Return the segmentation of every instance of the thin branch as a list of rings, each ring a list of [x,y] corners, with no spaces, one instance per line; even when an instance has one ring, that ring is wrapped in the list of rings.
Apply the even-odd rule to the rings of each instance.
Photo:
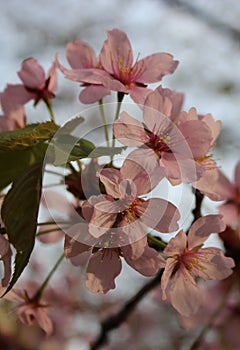
[[[197,189],[196,190],[193,188],[195,196],[195,207],[192,211],[193,217],[194,215],[193,221],[192,223],[196,221],[196,220],[202,216],[201,211],[202,202],[204,197],[204,194],[202,193]]]
[[[100,349],[103,345],[107,343],[108,339],[108,333],[114,329],[120,326],[128,317],[132,313],[134,309],[141,300],[154,288],[160,283],[161,279],[164,269],[160,269],[155,277],[143,286],[130,300],[126,302],[120,310],[115,314],[104,320],[101,324],[101,330],[99,335],[95,341],[91,346],[90,350],[95,350]]]

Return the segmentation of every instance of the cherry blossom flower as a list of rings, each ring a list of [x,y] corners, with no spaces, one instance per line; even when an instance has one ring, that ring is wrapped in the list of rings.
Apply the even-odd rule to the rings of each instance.
[[[25,126],[25,120],[22,115],[23,113],[22,106],[31,100],[34,100],[34,105],[36,106],[40,100],[43,100],[48,106],[51,98],[55,97],[54,92],[57,87],[57,77],[56,66],[54,62],[50,69],[46,78],[45,73],[41,65],[34,58],[30,58],[23,61],[21,70],[18,73],[20,79],[22,80],[23,84],[9,84],[1,95],[1,103],[2,103],[4,112],[8,115],[10,110],[11,114],[15,113],[17,115],[14,119],[19,123],[21,128]]]
[[[173,306],[181,315],[188,316],[198,311],[201,292],[196,282],[197,277],[206,280],[220,280],[224,279],[230,275],[234,266],[234,262],[231,258],[225,257],[221,249],[212,247],[202,248],[202,245],[212,232],[217,233],[223,231],[225,227],[220,215],[209,215],[201,218],[194,222],[189,231],[188,235],[181,231],[173,238],[172,238],[162,253],[167,257],[166,266],[162,278],[161,285],[163,296],[163,300],[167,299],[167,293]],[[166,291],[169,285],[168,294]]]
[[[24,324],[28,326],[32,326],[37,323],[44,331],[49,337],[53,332],[53,325],[51,319],[49,318],[47,310],[50,306],[40,301],[38,297],[35,296],[31,298],[25,290],[12,290],[6,294],[3,298],[11,301],[15,301],[19,302],[17,309],[17,314],[20,321]]]
[[[109,90],[118,91],[129,95],[136,103],[143,104],[147,94],[152,90],[146,89],[146,84],[155,83],[161,80],[163,76],[173,73],[178,65],[178,61],[174,61],[172,55],[165,53],[156,53],[133,63],[133,54],[130,42],[126,34],[117,28],[107,32],[107,38],[104,43],[100,55],[99,64],[96,64],[96,60],[93,51],[87,46],[82,47],[83,44],[77,44],[81,50],[81,54],[83,58],[78,60],[72,59],[74,69],[68,70],[61,66],[59,67],[64,73],[67,78],[76,81],[95,86],[94,89],[98,91],[96,85],[103,86]],[[70,50],[68,47],[68,56],[73,57],[79,49],[74,50],[69,54]],[[87,104],[92,98],[87,93]],[[95,98],[94,93],[93,94],[92,103]],[[89,68],[91,65],[96,67]],[[85,66],[82,62],[87,63]]]
[[[220,195],[223,194],[225,195],[226,202],[218,207],[218,211],[223,217],[223,221],[229,226],[234,229],[238,231],[238,235],[240,238],[240,160],[235,167],[234,179],[231,183],[222,172],[218,184],[218,192]]]
[[[158,252],[148,246],[147,240],[146,236],[134,243],[120,247],[112,248],[102,248],[100,249],[82,244],[71,232],[71,231],[75,233],[78,229],[73,227],[68,233],[65,238],[65,256],[71,260],[72,264],[76,266],[81,265],[87,265],[86,274],[86,287],[91,291],[95,293],[106,293],[110,290],[115,288],[115,278],[120,274],[122,266],[121,258],[124,258],[127,264],[144,276],[154,276],[160,268],[164,267],[165,261]]]
[[[149,177],[146,171],[139,165],[126,158],[120,170],[111,168],[104,168],[99,174],[100,181],[105,185],[106,195],[91,196],[88,201],[93,207],[93,213],[89,222],[89,231],[92,236],[98,238],[107,232],[110,228],[121,236],[123,231],[127,236],[130,242],[136,241],[145,235],[148,227],[152,228],[162,233],[171,232],[177,230],[178,226],[177,222],[180,217],[178,210],[173,204],[165,200],[157,198],[151,198],[146,200],[140,197],[152,190],[162,177],[162,173],[159,167],[155,173],[155,177]]]
[[[181,106],[182,94],[166,92],[165,93],[161,86],[148,95],[145,101],[143,109],[143,114],[144,124],[133,118],[126,112],[122,112],[118,120],[114,123],[113,128],[115,137],[124,145],[139,148],[129,154],[127,157],[143,164],[149,173],[153,173],[158,166],[164,167],[167,178],[178,182],[193,182],[200,178],[204,172],[204,168],[195,161],[193,154],[200,156],[205,155],[209,149],[212,142],[212,134],[207,124],[200,120],[187,120],[178,125],[177,120]]]

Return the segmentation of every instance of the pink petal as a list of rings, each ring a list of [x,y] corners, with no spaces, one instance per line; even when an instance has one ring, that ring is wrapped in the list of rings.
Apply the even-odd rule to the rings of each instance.
[[[119,186],[120,183],[123,179],[121,172],[119,170],[112,168],[103,168],[99,174],[99,177],[102,183],[104,184],[107,194],[111,195],[114,198],[118,198],[120,197]]]
[[[218,183],[219,175],[219,171],[216,167],[212,169],[206,169],[201,178],[196,182],[192,184],[194,187],[203,193],[207,196],[212,200],[217,201],[221,201],[227,199],[227,197],[218,193],[218,189],[219,181]]]
[[[170,295],[171,302],[173,306],[181,315],[188,316],[192,314],[196,313],[199,307],[201,298],[201,290],[197,285],[193,278],[185,268],[177,270],[173,278],[169,293]]]
[[[57,89],[58,84],[57,75],[57,66],[55,61],[50,68],[48,74],[49,83],[48,84],[48,91],[53,92]]]
[[[227,204],[223,204],[218,207],[218,212],[223,216],[223,220],[227,226],[237,227],[238,225],[239,215],[238,210],[238,206],[233,203],[225,203]]]
[[[187,246],[187,237],[185,233],[182,230],[178,232],[178,233],[175,237],[171,238],[167,246],[163,251],[164,255],[169,256],[173,256],[182,254],[185,250]]]
[[[188,157],[188,153],[187,153],[185,158],[184,155],[182,155],[170,153],[165,152],[162,156],[160,162],[161,165],[165,168],[166,176],[170,179],[177,180],[181,180],[181,182],[191,183],[192,182],[197,180],[202,176],[204,172],[204,168],[202,167],[192,159]]]
[[[23,82],[25,86],[30,88],[37,89],[43,89],[45,84],[45,74],[43,69],[35,59],[31,58],[30,58],[23,61],[22,68],[18,73],[18,74],[20,78]]]
[[[222,250],[218,248],[205,248],[197,250],[199,251],[196,254],[196,259],[199,254],[198,265],[199,263],[199,268],[194,269],[194,275],[201,278],[205,280],[221,280],[226,278],[232,274],[232,269],[235,265],[233,258],[225,257]]]
[[[114,279],[120,274],[122,265],[118,252],[112,249],[104,249],[95,253],[90,259],[86,273],[87,277],[86,282],[86,287],[91,291],[95,293],[106,293],[110,290],[115,288],[115,284]]]
[[[105,97],[105,96],[110,95],[111,91],[103,86],[101,85],[89,85],[80,92],[79,98],[80,102],[84,103],[85,104],[91,104],[96,102],[100,100]]]
[[[136,195],[139,196],[147,193],[151,191],[157,185],[158,185],[164,176],[164,172],[162,168],[161,167],[157,167],[154,171],[150,173],[146,171],[146,170],[142,164],[137,163],[134,161],[128,158],[126,158],[122,166],[120,171],[124,178],[129,179],[131,179],[134,183],[136,187],[137,191]]]
[[[234,186],[224,174],[218,169],[218,178],[214,186],[214,188],[215,194],[224,200],[225,199],[235,199],[236,194],[236,190]]]
[[[164,300],[166,300],[167,299],[166,290],[168,286],[170,279],[175,268],[177,264],[178,263],[176,259],[170,258],[169,257],[166,261],[165,265],[165,269],[162,276],[161,280],[162,298]]]
[[[221,124],[222,124],[220,120],[215,121],[211,114],[206,114],[201,120],[205,122],[207,124],[211,131],[213,140],[212,141],[213,145],[214,144],[220,133],[221,129]]]
[[[129,265],[134,269],[140,273],[145,276],[155,276],[159,269],[165,266],[165,261],[157,251],[153,249],[146,245],[143,253],[139,258],[133,259],[127,256],[123,256],[128,264]]]
[[[82,243],[79,241],[68,235],[65,235],[64,249],[64,253],[66,257],[67,258],[71,258],[81,254],[85,252],[91,252],[91,247]]]
[[[211,233],[217,233],[222,232],[225,228],[226,226],[222,219],[221,215],[208,215],[198,219],[198,220],[193,223],[189,231],[188,238],[188,248],[191,249],[200,245],[208,238]]]
[[[45,308],[41,307],[38,307],[35,312],[35,316],[36,320],[41,328],[45,331],[46,335],[50,336],[53,332],[53,325],[52,321],[49,317]]]
[[[124,32],[118,29],[114,29],[107,32],[107,39],[104,43],[100,55],[100,60],[103,67],[109,73],[114,75],[119,78],[120,74],[120,69],[122,68],[126,70],[131,68],[133,61],[133,57],[131,45],[127,36]]]
[[[145,201],[140,204],[136,204],[137,211],[142,213],[140,219],[145,225],[154,229],[162,233],[167,233],[172,232],[177,230],[179,226],[178,227],[177,221],[179,220],[180,216],[178,209],[171,203],[163,199],[153,198]]]
[[[159,167],[160,167],[158,159],[158,157],[154,151],[150,148],[146,146],[140,148],[135,150],[128,154],[127,158],[137,164],[141,164],[141,166],[145,168],[146,171],[152,179],[152,180],[154,184],[154,176],[155,176],[154,172],[158,166]],[[163,173],[163,169],[161,166],[161,171],[157,170],[156,175],[157,177],[162,171]]]
[[[211,131],[207,125],[207,124],[201,121],[197,120],[191,120],[180,124],[179,129],[182,133],[185,139],[189,145],[194,158],[196,159],[201,158],[201,157],[206,155],[211,147],[213,139]]]
[[[146,87],[139,86],[135,84],[131,84],[130,87],[129,94],[133,101],[139,105],[143,106],[145,102],[147,97],[152,90]]]
[[[11,265],[11,261],[12,253],[9,242],[4,236],[0,235],[0,260],[2,260],[4,267],[4,275],[1,281],[2,287],[6,287],[8,284],[10,280],[11,276],[11,270],[12,272]]]
[[[8,116],[12,111],[17,109],[25,104],[34,97],[34,94],[28,92],[23,85],[18,84],[14,85],[12,84],[8,84],[3,93],[0,94],[0,98],[3,111],[6,116]]]
[[[127,146],[133,147],[137,147],[142,145],[143,144],[148,141],[148,138],[141,122],[140,122],[136,119],[132,118],[128,113],[124,112],[123,111],[120,115],[119,119],[114,122],[113,127],[113,131],[116,139],[123,144]]]
[[[153,93],[152,97],[148,96],[149,100],[147,99],[145,102],[145,106],[152,108],[154,108],[158,110],[168,117],[173,121],[175,121],[179,116],[183,103],[184,98],[184,94],[176,92],[166,88],[162,88],[161,84],[159,87],[155,89],[155,96]],[[170,103],[167,101],[171,101],[171,111],[170,108]]]
[[[138,240],[128,245],[121,247],[121,251],[126,261],[127,258],[131,260],[133,260],[137,259],[142,256],[148,243],[147,242],[147,237],[145,234],[145,236]]]
[[[148,108],[150,108],[155,110],[168,117],[171,115],[173,104],[171,100],[168,96],[164,96],[163,91],[164,90],[161,86],[160,87],[154,90],[153,92],[149,93],[145,101],[144,106],[144,113],[148,113]]]
[[[146,57],[141,60],[140,60],[135,64],[139,67],[141,67],[141,74],[137,79],[136,81],[143,84],[147,83],[155,83],[161,80],[164,75],[171,74],[175,71],[179,62],[173,60],[173,56],[169,54],[165,53],[157,53]]]
[[[240,160],[237,164],[235,169],[234,180],[237,187],[238,188],[240,189]]]
[[[73,69],[92,68],[95,68],[97,65],[97,59],[93,49],[88,45],[79,40],[74,40],[76,41],[70,42],[66,45],[66,56],[68,61],[70,65]]]

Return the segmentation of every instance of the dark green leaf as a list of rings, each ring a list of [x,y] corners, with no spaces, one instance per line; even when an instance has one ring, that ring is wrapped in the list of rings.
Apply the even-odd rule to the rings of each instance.
[[[12,187],[5,197],[2,207],[1,214],[10,242],[16,250],[14,272],[5,294],[12,288],[22,273],[28,262],[35,243],[35,236],[37,224],[37,219],[42,186],[42,162],[38,162],[29,167],[19,178],[14,181]]]
[[[17,151],[24,150],[37,144],[42,143],[51,139],[60,127],[55,124],[56,123],[50,122],[41,123],[33,124],[28,125],[24,128],[11,131],[1,132],[0,135],[0,153],[3,153],[7,151]]]
[[[0,191],[10,184],[16,179],[31,165],[44,159],[45,153],[47,148],[47,144],[38,144],[30,148],[19,151],[21,150],[11,151],[7,151],[3,153],[0,152]]]

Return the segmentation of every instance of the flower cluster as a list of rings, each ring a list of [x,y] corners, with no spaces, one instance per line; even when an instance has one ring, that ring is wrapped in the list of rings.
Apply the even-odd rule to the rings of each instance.
[[[9,292],[28,262],[36,235],[44,243],[54,242],[64,237],[64,255],[75,266],[86,266],[86,286],[91,292],[104,293],[115,288],[115,279],[120,273],[124,261],[143,276],[154,276],[162,270],[162,276],[159,286],[163,300],[168,300],[181,315],[188,316],[198,311],[201,291],[197,280],[222,280],[231,275],[236,262],[234,256],[227,257],[221,248],[203,246],[210,234],[223,232],[227,225],[240,232],[239,218],[240,196],[240,164],[236,165],[235,184],[230,183],[218,168],[212,152],[221,128],[221,121],[215,121],[211,114],[200,115],[194,107],[187,111],[183,110],[184,95],[161,86],[151,90],[147,84],[160,82],[165,75],[174,73],[178,64],[169,53],[156,53],[134,62],[132,47],[126,34],[118,28],[108,31],[98,58],[90,46],[79,40],[68,43],[66,47],[66,57],[72,69],[67,69],[61,64],[57,55],[46,77],[44,70],[35,59],[30,58],[24,61],[18,74],[23,84],[8,85],[0,96],[3,114],[0,119],[0,129],[4,139],[0,147],[0,158],[9,146],[8,155],[15,161],[20,155],[24,161],[24,169],[18,166],[15,174],[12,170],[6,173],[6,180],[3,185],[2,224],[0,239],[0,257],[4,265],[4,274],[2,285]],[[87,104],[98,102],[103,116],[103,98],[113,91],[117,92],[116,117],[112,122],[111,141],[108,128],[103,118],[106,140],[109,147],[99,148],[74,133],[74,123],[69,122],[62,128],[56,124],[51,102],[57,87],[57,69],[68,79],[82,84],[80,101]],[[180,227],[181,211],[173,202],[152,193],[164,182],[177,191],[178,185],[184,183],[192,187],[194,191],[215,201],[226,200],[219,208],[219,215],[201,216],[201,211],[189,213],[192,223],[186,231]],[[61,182],[72,195],[72,203],[58,193],[44,191],[41,202],[39,194],[41,176],[35,171],[40,163],[40,172],[49,165],[54,165],[68,152],[65,167],[68,171]],[[30,299],[27,293],[19,298],[25,303],[20,305],[18,312],[21,322],[31,325],[35,319],[48,334],[52,331],[52,325],[46,313],[46,305],[40,303],[39,299]],[[42,100],[49,110],[51,122],[33,126],[26,124],[24,105],[32,99],[35,107]],[[37,231],[36,212],[40,204],[58,212],[56,222],[44,222]],[[142,115],[142,120],[124,110],[122,102],[125,95],[130,95]],[[19,209],[14,206],[21,194],[25,203],[30,202],[29,213],[20,219],[16,213]],[[16,249],[15,272],[11,278],[11,245]],[[120,166],[114,155],[124,148],[127,152]],[[48,281],[48,277],[40,288],[41,294]],[[109,161],[101,161],[101,155],[109,157]],[[168,233],[173,233],[174,237],[169,240]],[[4,185],[13,183],[10,190]],[[30,188],[35,195],[29,196]],[[90,158],[87,163],[81,158]],[[73,141],[73,148],[67,147]],[[200,205],[196,198],[196,207]],[[116,141],[121,146],[115,147]],[[59,129],[60,133],[53,134]]]

